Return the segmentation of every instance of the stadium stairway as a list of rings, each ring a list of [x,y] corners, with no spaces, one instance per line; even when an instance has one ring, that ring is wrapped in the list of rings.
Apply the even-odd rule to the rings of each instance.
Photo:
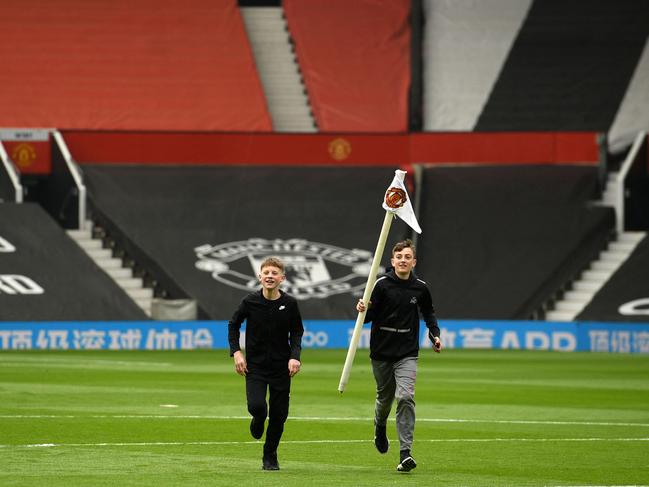
[[[67,230],[66,232],[86,253],[101,269],[105,271],[148,316],[152,317],[153,289],[144,286],[144,282],[142,278],[133,276],[133,269],[125,266],[123,259],[113,255],[113,249],[104,247],[104,243],[102,237],[97,232],[93,232],[93,222],[87,219],[85,229],[75,230]]]
[[[557,293],[558,299],[550,301],[545,307],[545,318],[551,321],[574,321],[593,300],[596,294],[601,291],[632,255],[647,233],[641,230],[645,227],[637,227],[632,224],[625,225],[625,204],[626,196],[625,181],[645,136],[641,133],[626,159],[618,171],[608,173],[605,186],[600,200],[593,203],[596,206],[612,208],[616,213],[616,228],[606,248],[600,252],[590,263],[587,268],[580,273],[576,279],[572,280]]]
[[[312,114],[303,79],[294,55],[293,44],[288,31],[282,7],[255,7],[240,7],[240,9],[263,87],[274,130],[278,132],[317,132],[316,124]]]
[[[569,285],[569,290],[563,293],[563,297],[552,305],[546,316],[546,320],[564,322],[573,321],[591,301],[595,295],[617,271],[633,252],[640,241],[647,235],[643,232],[624,232],[615,236],[606,249],[599,253],[598,258],[591,263],[588,269],[584,270],[577,279]]]
[[[52,216],[40,204],[31,201],[22,203],[0,203],[0,241],[3,247],[0,253],[0,321],[110,321],[114,320],[139,321],[148,319],[147,315],[121,287],[90,258]]]

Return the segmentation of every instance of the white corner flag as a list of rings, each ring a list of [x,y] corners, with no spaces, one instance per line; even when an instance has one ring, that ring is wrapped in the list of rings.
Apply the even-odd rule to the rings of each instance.
[[[386,210],[395,214],[420,235],[422,231],[416,217],[411,202],[404,184],[404,179],[407,171],[396,170],[394,178],[390,186],[386,191],[382,207]]]
[[[421,229],[417,221],[403,181],[407,172],[396,169],[394,179],[386,191],[384,197],[383,207],[386,211],[367,281],[362,300],[365,304],[369,302],[389,232],[391,224],[395,214],[398,216],[418,233],[421,233]],[[358,313],[338,388],[339,393],[343,393],[348,382],[353,362],[360,338],[366,312],[367,310]]]

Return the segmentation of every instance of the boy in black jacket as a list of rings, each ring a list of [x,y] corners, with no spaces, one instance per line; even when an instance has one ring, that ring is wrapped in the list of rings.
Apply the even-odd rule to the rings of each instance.
[[[416,252],[410,239],[398,243],[393,247],[391,261],[393,270],[378,279],[372,292],[365,322],[372,322],[370,344],[370,356],[377,389],[375,408],[375,446],[380,453],[386,453],[390,445],[386,433],[386,424],[394,398],[397,398],[396,421],[397,431],[400,444],[400,462],[396,469],[401,472],[408,472],[417,466],[411,454],[415,421],[415,408],[414,395],[419,345],[419,312],[425,322],[435,352],[441,352],[440,332],[435,316],[430,292],[425,282],[417,278],[412,271],[416,264]],[[357,311],[363,312],[366,308],[361,298],[357,304]]]
[[[261,262],[259,279],[263,289],[245,296],[228,325],[228,334],[230,354],[233,358],[236,372],[246,378],[246,391],[248,412],[252,415],[250,431],[254,438],[260,439],[264,432],[264,425],[267,414],[269,419],[263,451],[262,469],[267,470],[279,470],[277,450],[288,414],[291,377],[298,373],[300,369],[301,340],[304,330],[300,312],[295,298],[281,291],[278,286],[285,280],[284,264],[277,257],[270,257]],[[240,326],[246,319],[246,357],[240,349]],[[267,405],[265,396],[269,390],[269,400]]]

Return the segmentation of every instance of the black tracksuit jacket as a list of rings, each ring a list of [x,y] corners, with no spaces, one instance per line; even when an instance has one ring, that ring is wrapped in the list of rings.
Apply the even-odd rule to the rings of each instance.
[[[296,299],[282,291],[278,300],[267,300],[260,290],[249,294],[243,299],[228,324],[228,337],[230,349],[230,356],[239,350],[240,328],[244,320],[246,321],[246,333],[245,338],[246,360],[249,365],[275,369],[286,367],[289,359],[300,360],[301,348],[301,341],[304,330],[301,316]]]
[[[429,330],[429,335],[439,337],[440,332],[435,315],[430,292],[425,282],[419,279],[412,272],[408,280],[399,279],[393,270],[377,279],[370,300],[370,305],[366,314],[365,322],[372,322],[370,345],[370,357],[375,360],[390,361],[399,360],[406,357],[413,357],[418,355],[419,345],[419,312]]]

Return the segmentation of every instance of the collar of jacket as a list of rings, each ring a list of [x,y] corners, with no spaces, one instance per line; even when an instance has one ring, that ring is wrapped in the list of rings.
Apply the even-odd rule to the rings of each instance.
[[[416,278],[413,271],[411,271],[409,276],[408,279],[402,279],[397,276],[395,271],[396,270],[392,269],[385,275],[389,278],[397,282],[406,283],[412,282],[412,281],[416,279]]]

